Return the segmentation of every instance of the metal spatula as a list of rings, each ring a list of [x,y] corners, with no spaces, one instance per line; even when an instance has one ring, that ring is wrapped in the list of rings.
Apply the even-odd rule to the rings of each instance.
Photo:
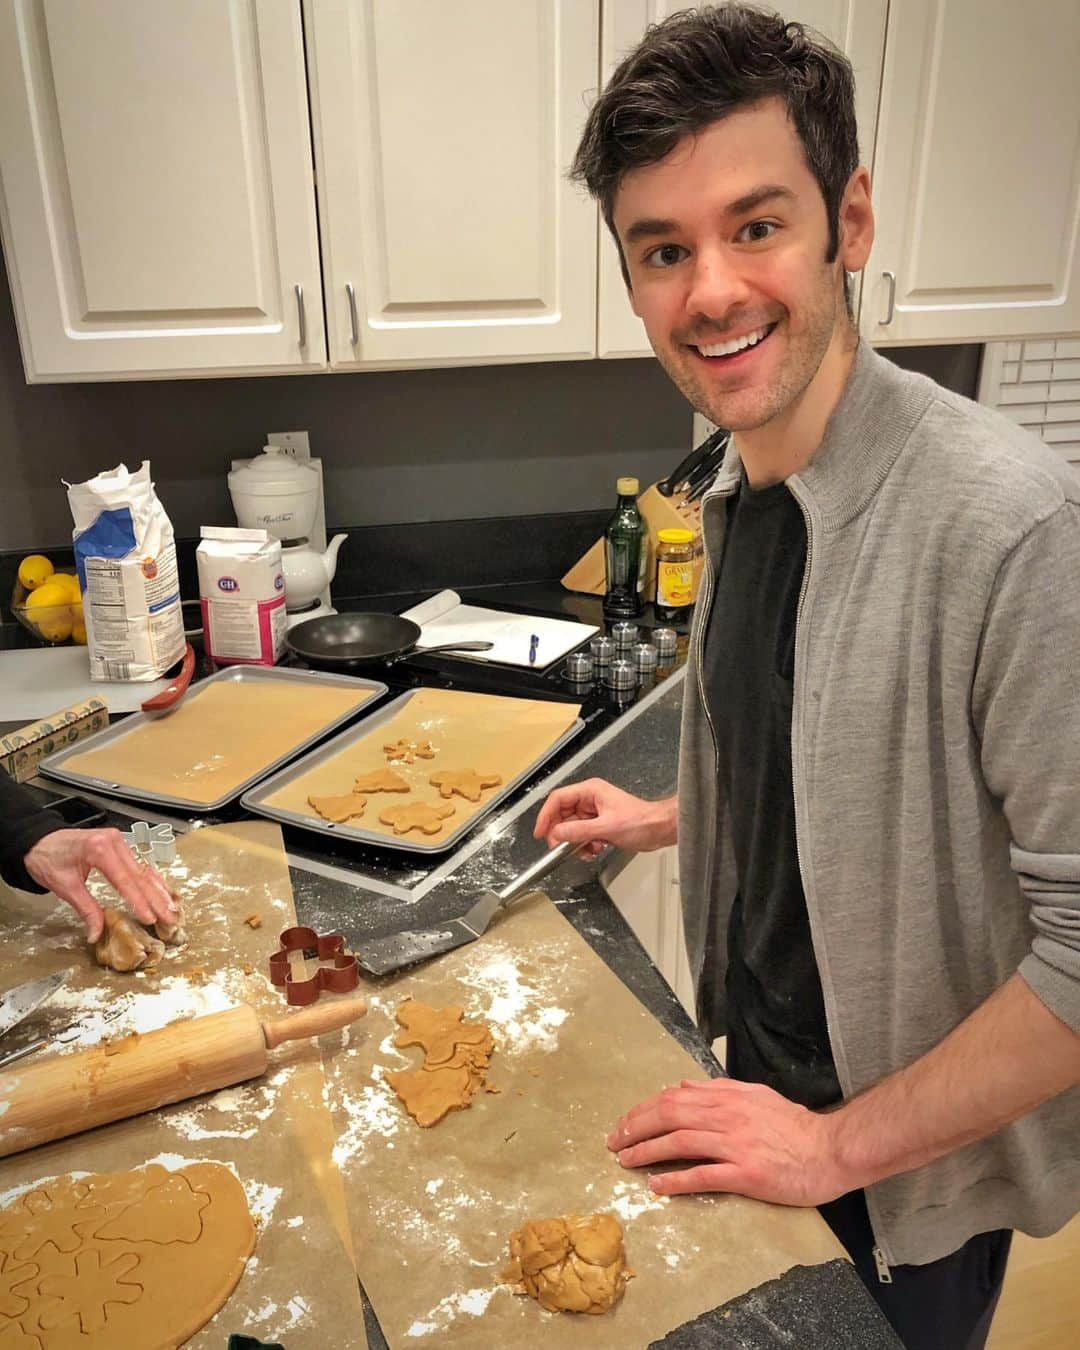
[[[450,951],[474,941],[484,933],[496,912],[530,890],[539,882],[553,872],[569,857],[584,848],[583,844],[563,843],[548,852],[499,892],[490,890],[480,891],[465,914],[434,927],[406,931],[374,940],[355,953],[358,965],[370,974],[380,976]]]

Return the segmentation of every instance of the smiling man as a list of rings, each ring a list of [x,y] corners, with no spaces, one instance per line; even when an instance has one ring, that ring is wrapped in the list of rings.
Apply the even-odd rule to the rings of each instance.
[[[687,946],[705,1035],[727,1035],[727,1079],[670,1085],[623,1115],[607,1140],[626,1167],[650,1166],[658,1194],[724,1189],[790,1205],[818,1205],[907,1346],[938,1350],[982,1347],[1000,1290],[1013,1228],[1049,1235],[1080,1209],[1080,693],[1080,483],[1062,459],[1002,418],[882,359],[860,342],[850,317],[849,274],[864,267],[874,236],[868,172],[858,164],[852,73],[845,58],[796,24],[740,4],[680,13],[652,29],[615,72],[590,114],[574,170],[599,200],[619,249],[629,296],[661,364],[694,407],[734,433],[728,457],[702,508],[706,568],[690,640],[677,798],[644,802],[598,779],[554,791],[537,818],[537,835],[642,851],[678,842]]]

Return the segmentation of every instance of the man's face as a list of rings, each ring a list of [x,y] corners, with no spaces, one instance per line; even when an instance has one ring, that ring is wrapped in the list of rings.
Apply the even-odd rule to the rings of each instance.
[[[822,191],[806,163],[803,147],[780,99],[771,99],[729,115],[679,144],[661,161],[627,173],[614,203],[614,222],[628,267],[632,308],[643,320],[657,359],[693,406],[719,425],[740,432],[762,427],[794,405],[813,379],[834,336],[846,328],[840,259],[827,264],[828,224]]]

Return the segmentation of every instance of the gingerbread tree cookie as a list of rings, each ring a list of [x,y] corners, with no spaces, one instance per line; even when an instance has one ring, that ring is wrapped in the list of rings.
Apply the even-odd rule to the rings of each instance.
[[[416,829],[426,835],[436,835],[443,827],[443,821],[455,813],[454,806],[444,803],[430,804],[422,802],[415,802],[407,804],[403,803],[388,807],[380,813],[379,819],[382,823],[392,826],[395,835],[403,835]]]
[[[441,770],[431,775],[429,782],[438,788],[442,797],[448,799],[455,793],[473,802],[478,802],[484,789],[500,785],[503,781],[501,775],[479,773],[471,769],[457,771],[449,770]]]

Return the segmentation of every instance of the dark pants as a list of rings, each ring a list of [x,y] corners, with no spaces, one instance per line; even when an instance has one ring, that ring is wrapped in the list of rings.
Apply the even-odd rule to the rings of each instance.
[[[863,1192],[858,1190],[820,1207],[820,1212],[851,1257],[861,1279],[908,1350],[983,1350],[1005,1275],[1012,1234],[1010,1230],[999,1230],[976,1235],[954,1253],[924,1265],[902,1265],[889,1268],[893,1283],[881,1284],[872,1254],[875,1243]]]

